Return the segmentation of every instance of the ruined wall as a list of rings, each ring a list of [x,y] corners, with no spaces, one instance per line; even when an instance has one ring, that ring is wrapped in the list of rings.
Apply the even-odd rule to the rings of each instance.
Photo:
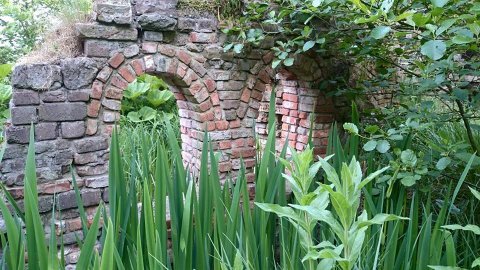
[[[112,3],[97,2],[96,7],[96,21],[77,25],[78,34],[83,38],[84,56],[49,63],[22,65],[15,68],[12,79],[14,91],[11,106],[11,125],[6,129],[7,147],[4,159],[0,166],[0,178],[18,201],[23,200],[23,171],[31,122],[35,123],[36,158],[38,171],[39,209],[47,217],[52,208],[53,194],[57,193],[58,209],[62,210],[64,221],[58,223],[67,244],[75,243],[75,233],[81,238],[81,225],[71,184],[70,165],[74,166],[88,213],[92,214],[101,201],[108,202],[108,143],[114,124],[118,120],[124,88],[138,76],[145,73],[157,76],[167,81],[175,95],[179,110],[182,145],[184,160],[192,169],[198,169],[204,132],[208,131],[212,141],[213,148],[221,153],[219,169],[223,177],[240,169],[240,157],[244,158],[249,180],[253,182],[256,148],[255,135],[262,141],[267,135],[266,125],[270,92],[275,88],[278,121],[277,148],[286,143],[300,151],[307,143],[310,118],[313,118],[313,136],[317,154],[324,154],[329,126],[340,113],[339,104],[315,88],[316,84],[327,77],[328,64],[311,57],[299,58],[293,68],[275,70],[271,68],[272,55],[267,41],[262,47],[254,48],[243,54],[224,53],[222,45],[226,37],[218,30],[216,18],[185,15],[176,9],[176,0],[138,0],[133,4],[119,1]],[[74,265],[78,249],[67,249],[67,263]]]

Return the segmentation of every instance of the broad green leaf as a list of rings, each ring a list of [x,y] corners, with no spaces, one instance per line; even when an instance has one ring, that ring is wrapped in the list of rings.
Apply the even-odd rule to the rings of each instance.
[[[368,152],[373,151],[377,146],[377,141],[375,140],[371,140],[367,142],[363,147],[364,150]]]
[[[323,1],[324,0],[313,0],[312,2],[312,6],[317,7],[319,7]]]
[[[363,221],[358,222],[358,228],[363,228],[361,227],[369,226],[375,224],[382,224],[389,221],[399,220],[404,219],[402,220],[406,220],[409,218],[406,218],[391,214],[385,214],[381,213],[383,214],[378,214],[373,217],[373,218],[369,220]]]
[[[458,19],[446,19],[448,20],[442,21],[442,22],[438,28],[435,33],[437,36],[440,35],[451,27],[457,20]]]
[[[315,41],[309,41],[305,43],[303,47],[303,51],[305,52],[309,50],[315,46]]]
[[[381,5],[380,8],[382,12],[387,13],[389,12],[394,3],[394,0],[383,0]]]
[[[128,113],[127,118],[131,121],[135,123],[143,122],[153,120],[155,117],[157,113],[157,111],[148,106],[144,106],[137,112],[132,112]]]
[[[437,170],[442,170],[446,169],[451,162],[451,159],[448,157],[444,157],[439,160],[438,161],[436,165]]]
[[[235,53],[240,54],[242,52],[244,45],[240,43],[239,43],[235,45],[233,49]]]
[[[358,127],[355,124],[351,123],[344,123],[343,126],[343,128],[347,131],[352,134],[358,135],[359,129],[358,131]]]
[[[479,191],[472,189],[470,186],[469,188],[470,190],[475,197],[479,200],[480,200],[480,192],[477,192]]]
[[[355,20],[355,23],[360,24],[371,22],[373,22],[379,19],[380,18],[380,14],[376,14],[368,17],[359,18]]]
[[[167,90],[161,90],[163,91],[156,90],[152,90],[154,91],[149,91],[147,97],[148,102],[155,107],[159,107],[161,105],[165,103],[174,97],[174,95],[171,91]]]
[[[465,270],[464,268],[449,266],[436,266],[428,265],[429,268],[435,270]]]
[[[480,266],[480,257],[476,259],[472,264],[472,268],[479,266]]]
[[[432,40],[425,43],[421,46],[421,53],[426,56],[433,60],[437,60],[441,59],[444,55],[446,51],[446,45],[444,41],[438,40]]]
[[[155,76],[154,76],[147,74],[143,74],[137,78],[137,82],[141,83],[145,83],[149,84],[149,90],[163,90],[168,89],[168,85],[161,79]]]
[[[279,59],[275,59],[277,60],[272,61],[272,68],[276,68],[281,62],[281,60]]]
[[[446,225],[442,226],[442,228],[450,230],[459,230],[468,231],[472,232],[477,235],[480,235],[480,227],[476,225],[472,225],[470,224],[465,226],[457,225],[459,224],[454,224],[452,225]]]
[[[401,156],[400,157],[402,162],[407,165],[411,167],[414,167],[417,163],[417,157],[415,153],[412,150],[408,149],[401,152]]]
[[[289,207],[283,207],[275,204],[261,203],[255,202],[255,203],[258,207],[264,211],[274,213],[280,217],[285,217],[297,222],[301,220],[299,216],[294,212],[294,210]]]
[[[377,26],[371,31],[370,36],[375,39],[381,39],[385,37],[391,30],[391,27],[387,26]]]
[[[431,14],[429,13],[425,14],[419,13],[415,13],[417,14],[412,15],[412,20],[416,26],[422,27],[430,20],[431,16]]]
[[[351,2],[358,8],[364,12],[368,14],[370,14],[371,13],[367,6],[364,4],[363,4],[361,0],[348,0]]]
[[[401,183],[405,186],[410,187],[414,185],[415,185],[416,181],[415,177],[413,175],[409,175],[407,176],[406,176],[401,179]]]
[[[150,84],[146,83],[142,83],[138,82],[135,81],[135,82],[129,84],[127,88],[124,92],[124,97],[128,99],[135,99],[146,93],[150,88]]]
[[[474,35],[479,36],[480,34],[480,22],[473,22],[475,23],[468,24],[468,26],[470,30]]]
[[[380,140],[380,142],[379,140],[376,146],[376,150],[381,153],[382,153],[382,154],[387,152],[390,148],[390,143],[388,141],[384,140]]]
[[[430,0],[430,1],[434,7],[440,7],[440,8],[444,6],[448,3],[449,0]]]
[[[10,74],[12,70],[12,65],[10,64],[3,64],[1,65],[0,66],[0,82]]]
[[[469,36],[463,35],[457,35],[452,38],[452,42],[455,44],[467,44],[475,41],[475,38]]]
[[[288,58],[284,60],[284,65],[288,67],[293,65],[294,61],[294,58]]]
[[[369,125],[365,128],[365,132],[372,134],[377,132],[379,130],[379,126],[377,125]]]

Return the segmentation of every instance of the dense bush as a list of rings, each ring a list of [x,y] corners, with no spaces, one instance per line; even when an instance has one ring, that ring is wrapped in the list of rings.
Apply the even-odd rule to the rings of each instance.
[[[10,85],[8,80],[8,76],[11,71],[12,66],[8,64],[0,65],[0,145],[3,141],[4,135],[4,126],[6,121],[10,115],[9,107],[9,103],[12,93],[12,89]]]

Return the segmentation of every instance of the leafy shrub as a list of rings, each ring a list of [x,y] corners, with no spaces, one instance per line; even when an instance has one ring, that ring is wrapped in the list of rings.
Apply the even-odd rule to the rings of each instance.
[[[10,116],[9,105],[10,99],[12,94],[12,90],[7,78],[11,71],[12,66],[8,64],[4,64],[0,66],[0,143],[4,142],[3,141],[3,130],[5,122]]]
[[[121,112],[122,116],[121,121],[124,127],[130,130],[126,133],[135,133],[137,126],[141,126],[143,130],[148,129],[160,131],[160,136],[166,136],[165,122],[169,122],[174,128],[174,132],[179,139],[179,121],[178,110],[176,104],[176,100],[173,93],[169,89],[168,85],[162,80],[154,76],[148,75],[141,75],[134,82],[130,83],[124,93]]]

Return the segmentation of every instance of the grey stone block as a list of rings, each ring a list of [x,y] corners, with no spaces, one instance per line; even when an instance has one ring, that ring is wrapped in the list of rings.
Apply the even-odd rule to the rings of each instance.
[[[133,41],[138,39],[138,32],[136,28],[122,27],[113,26],[109,25],[104,25],[93,23],[80,23],[76,24],[76,28],[81,37],[88,38],[94,38],[112,40],[129,40]]]
[[[26,107],[15,107],[11,108],[11,116],[12,124],[15,125],[21,125],[26,124],[37,123],[38,119],[37,118],[37,112],[36,107],[30,106]]]
[[[85,55],[89,57],[109,57],[110,53],[114,51],[122,49],[130,46],[135,44],[132,42],[113,41],[99,40],[86,40],[84,44],[84,47]]]
[[[67,95],[68,99],[68,101],[73,102],[81,101],[86,102],[90,100],[91,89],[84,89],[80,90],[68,91]]]
[[[42,101],[47,102],[63,102],[66,100],[66,96],[64,91],[60,90],[56,90],[58,91],[50,91],[42,93],[41,96]]]
[[[22,88],[38,90],[47,90],[53,86],[55,82],[61,82],[62,79],[60,71],[60,67],[54,65],[40,64],[33,64],[31,65],[21,65],[16,67],[13,72],[12,79],[12,83],[14,87],[18,88]]]
[[[96,8],[97,14],[97,21],[109,23],[124,24],[132,24],[132,10],[130,5],[118,5],[114,4],[98,3]]]
[[[15,106],[28,105],[38,105],[40,102],[39,93],[34,91],[22,90],[24,91],[14,91],[12,95],[12,101]]]
[[[102,150],[104,150],[108,148],[108,142],[107,138],[103,137],[88,137],[90,138],[85,138],[77,141],[75,142],[75,146],[77,150],[77,153],[81,154],[82,153],[92,152]]]
[[[62,72],[64,79],[64,84],[67,89],[78,89],[88,87],[91,85],[99,70],[99,65],[95,60],[88,58],[82,57],[80,58],[73,58],[62,60],[61,64]]]
[[[137,0],[136,3],[136,10],[137,14],[143,14],[149,12],[162,11],[175,9],[178,3],[178,0]]]
[[[36,141],[52,140],[57,138],[58,136],[57,127],[57,123],[40,123],[36,125],[35,126],[35,137]]]
[[[50,122],[73,121],[80,120],[84,120],[87,115],[87,105],[84,103],[75,102],[77,103],[57,103],[43,104],[39,106],[39,116],[40,120]]]
[[[155,41],[159,42],[163,41],[163,39],[164,37],[162,32],[145,31],[144,34],[143,39],[146,41]]]
[[[149,14],[144,14],[138,17],[137,20],[140,25],[142,29],[146,30],[157,31],[169,31],[174,30],[177,23],[177,20],[165,14],[155,13],[147,13]]]
[[[61,123],[61,129],[62,137],[67,139],[78,138],[83,137],[85,134],[85,122],[83,121],[77,121],[75,122],[65,122]]]

